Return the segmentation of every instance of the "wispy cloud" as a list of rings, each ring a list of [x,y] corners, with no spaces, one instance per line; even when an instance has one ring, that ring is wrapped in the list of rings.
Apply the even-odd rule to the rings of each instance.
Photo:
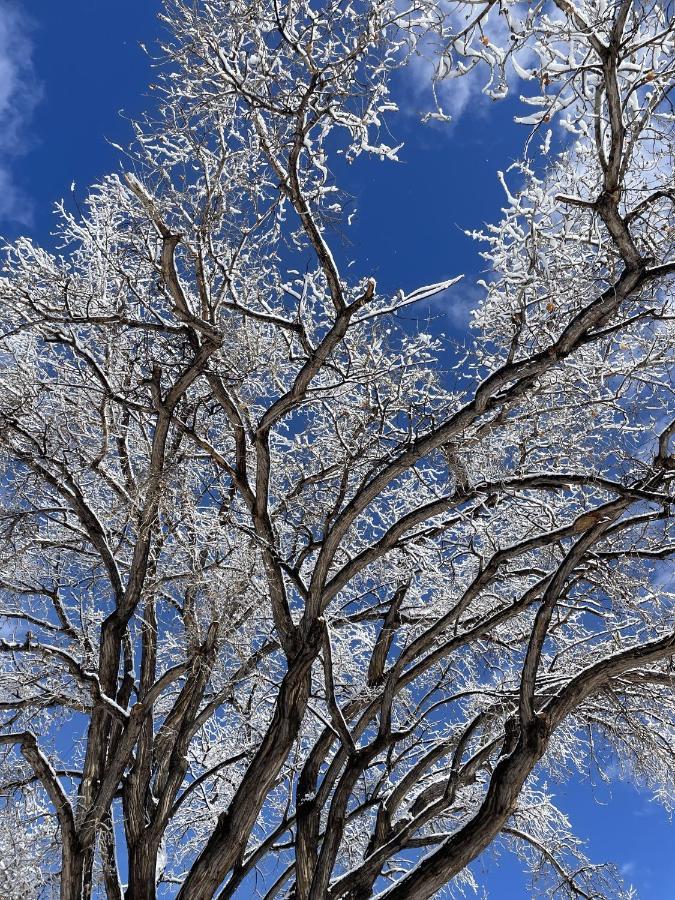
[[[432,308],[434,312],[443,314],[449,323],[455,331],[469,334],[471,314],[485,295],[485,289],[467,280],[440,293],[432,301]]]
[[[32,202],[17,183],[13,173],[13,160],[26,151],[28,143],[27,131],[36,105],[41,98],[41,89],[33,65],[33,48],[31,22],[19,6],[11,0],[0,0],[0,222],[12,221],[24,225],[29,225],[32,217]]]
[[[485,63],[480,63],[459,77],[454,77],[457,73],[456,60],[450,68],[446,67],[446,77],[435,83],[436,100],[445,115],[455,122],[465,113],[469,112],[474,116],[488,116],[492,101],[488,88],[489,72]],[[420,45],[419,52],[410,59],[405,71],[408,77],[408,85],[418,101],[429,105],[431,85],[437,72],[439,60],[438,55],[439,47],[435,39],[431,38]],[[483,22],[482,29],[485,40],[501,47],[509,45],[509,29],[505,19],[500,16],[492,16]],[[522,85],[521,79],[515,68],[509,62],[505,72],[506,83],[503,87],[516,94]],[[449,11],[446,23],[459,32],[465,27],[466,21],[462,11]],[[536,61],[531,51],[521,49],[518,60],[521,70]],[[500,86],[494,80],[490,90],[502,96]]]

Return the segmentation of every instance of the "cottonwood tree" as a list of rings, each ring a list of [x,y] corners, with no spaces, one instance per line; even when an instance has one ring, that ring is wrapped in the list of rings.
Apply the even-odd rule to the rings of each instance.
[[[6,898],[284,897],[305,900],[449,896],[472,885],[471,863],[491,848],[515,849],[535,881],[535,896],[616,897],[625,894],[612,868],[591,863],[547,786],[550,780],[618,770],[646,784],[668,805],[675,780],[673,558],[672,284],[675,275],[671,7],[660,2],[394,2],[390,0],[169,0],[156,116],[139,124],[122,172],[94,186],[80,211],[61,206],[56,250],[49,253],[23,238],[5,248],[2,284],[2,543],[0,552],[2,805],[0,889]],[[396,131],[394,77],[414,57],[428,61],[432,119],[443,119],[453,77],[479,78],[486,93],[498,99],[515,83],[529,109],[525,160],[502,177],[507,196],[502,221],[481,235],[488,274],[473,320],[474,338],[453,382],[444,372],[452,355],[444,339],[411,328],[397,312],[450,287],[451,281],[388,297],[366,271],[343,270],[330,244],[345,203],[336,173],[362,152],[393,158],[397,148],[381,142],[385,119]],[[550,127],[569,136],[552,151]]]

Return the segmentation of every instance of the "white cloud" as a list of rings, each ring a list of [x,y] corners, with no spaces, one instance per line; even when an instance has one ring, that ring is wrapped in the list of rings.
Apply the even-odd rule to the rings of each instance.
[[[460,78],[439,82],[436,87],[437,99],[444,113],[450,116],[455,121],[459,118],[469,105],[485,97],[481,94],[483,83],[481,79],[483,74],[474,69],[471,73]],[[430,91],[436,67],[436,60],[429,54],[421,53],[411,58],[405,70],[409,80],[408,85],[412,90],[417,101],[416,107],[432,110],[434,105]]]
[[[490,75],[487,63],[481,62],[459,75],[456,54],[453,54],[452,66],[445,66],[446,76],[435,82],[435,102],[431,96],[431,87],[438,72],[439,56],[439,45],[434,37],[423,41],[406,66],[407,85],[414,97],[415,105],[425,107],[431,112],[436,101],[448,117],[455,123],[465,114],[481,117],[487,117],[494,101],[492,97],[517,96],[522,89],[530,70],[538,67],[538,58],[530,46],[519,48],[515,65],[511,59],[507,61],[504,72],[505,84],[500,86],[498,76],[495,71],[495,80],[489,85]],[[487,41],[497,47],[508,48],[510,44],[510,32],[506,19],[498,15],[492,15],[482,22],[482,32]],[[466,25],[464,8],[448,12],[446,23],[456,32],[461,32]]]
[[[432,309],[444,315],[453,328],[458,331],[468,333],[470,329],[471,315],[485,295],[485,289],[467,280],[457,285],[452,287],[438,294],[432,301]]]
[[[13,159],[27,150],[26,131],[32,117],[33,111],[41,96],[41,89],[36,77],[32,61],[33,47],[31,36],[31,23],[19,7],[13,0],[0,0],[0,224],[4,221],[12,221],[24,225],[29,225],[32,217],[32,202],[17,183],[12,170]]]

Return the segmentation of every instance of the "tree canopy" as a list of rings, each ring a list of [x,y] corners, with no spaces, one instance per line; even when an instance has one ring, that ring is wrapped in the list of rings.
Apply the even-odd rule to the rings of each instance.
[[[58,208],[58,250],[44,250],[25,237],[5,246],[0,284],[0,666],[0,893],[7,898],[226,900],[256,896],[297,900],[414,900],[459,894],[474,883],[469,865],[499,840],[515,848],[541,897],[630,897],[612,866],[592,863],[547,788],[547,780],[614,766],[645,781],[665,805],[672,803],[675,775],[673,453],[674,114],[669,99],[675,68],[672,8],[659,0],[499,0],[442,3],[432,0],[166,0],[154,112],[138,124],[121,169],[92,187],[81,209]],[[429,69],[428,140],[447,117],[442,105],[451,78],[476,78],[496,101],[514,87],[522,95],[525,155],[502,176],[507,198],[502,219],[479,234],[487,272],[472,320],[473,338],[449,380],[445,338],[408,322],[399,312],[452,289],[457,277],[391,296],[380,291],[372,274],[343,267],[331,241],[345,217],[341,166],[364,153],[396,161],[397,79],[421,56]],[[539,141],[553,149],[543,165],[529,150]]]

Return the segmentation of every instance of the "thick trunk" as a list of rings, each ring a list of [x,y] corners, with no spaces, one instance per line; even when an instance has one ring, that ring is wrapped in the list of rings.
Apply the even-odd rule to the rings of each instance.
[[[221,814],[216,828],[204,849],[193,866],[178,896],[179,900],[211,900],[227,875],[239,862],[245,850],[253,827],[267,796],[297,737],[305,711],[309,694],[311,664],[318,654],[322,631],[318,627],[308,637],[301,653],[293,662],[282,683],[273,717],[264,739],[226,813]]]
[[[124,895],[125,900],[156,900],[156,881],[157,847],[147,841],[142,841],[131,848],[129,854],[129,870],[128,885]]]
[[[318,767],[316,772],[306,767],[301,775],[298,783],[296,812],[297,822],[296,857],[296,878],[294,900],[307,900],[314,875],[318,856],[320,821],[320,809],[313,798],[305,799],[315,790]]]
[[[73,852],[66,852],[64,849],[60,882],[60,900],[82,900],[84,887],[84,870],[85,856],[77,851]]]

